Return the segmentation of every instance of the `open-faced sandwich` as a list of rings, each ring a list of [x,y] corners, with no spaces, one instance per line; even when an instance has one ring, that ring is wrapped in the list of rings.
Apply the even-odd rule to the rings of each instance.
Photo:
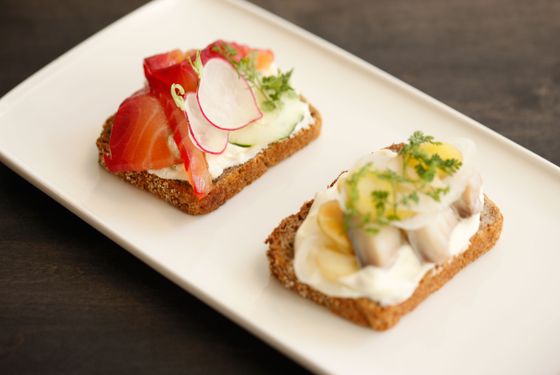
[[[283,72],[278,69],[271,50],[255,49],[241,44],[217,41],[201,50],[173,51],[146,58],[143,63],[147,85],[122,102],[116,114],[107,120],[97,141],[100,164],[111,173],[136,186],[152,193],[189,214],[202,214],[214,210],[264,173],[271,166],[286,158],[309,143],[319,135],[322,121],[317,110],[293,89],[290,82],[291,71]]]
[[[464,139],[448,143],[440,143],[420,132],[415,132],[406,144],[397,144],[366,156],[350,170],[341,174],[331,186],[316,195],[314,200],[304,204],[298,213],[284,219],[266,241],[269,245],[268,256],[272,274],[286,287],[354,322],[378,330],[385,330],[396,324],[401,317],[442,286],[464,267],[492,248],[500,236],[503,219],[499,209],[483,192],[481,178],[474,167],[475,144]]]

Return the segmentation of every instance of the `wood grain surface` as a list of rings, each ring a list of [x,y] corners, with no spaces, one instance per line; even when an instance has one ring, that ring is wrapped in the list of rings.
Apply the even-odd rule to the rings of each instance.
[[[0,374],[51,373],[299,373],[305,370],[177,287],[90,227],[4,166],[0,165]],[[555,163],[560,164],[560,2],[541,0],[429,0],[419,1],[253,0],[259,5],[346,49],[422,90]],[[122,0],[110,2],[74,0],[45,1],[33,0],[0,0],[0,95],[4,94],[25,78],[70,48],[145,2],[141,0]]]

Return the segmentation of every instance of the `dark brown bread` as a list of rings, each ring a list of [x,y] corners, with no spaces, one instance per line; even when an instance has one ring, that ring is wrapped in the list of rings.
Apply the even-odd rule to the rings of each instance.
[[[437,267],[426,274],[419,284],[412,296],[400,304],[389,306],[383,306],[367,298],[346,298],[332,297],[324,294],[298,280],[293,267],[295,234],[307,216],[313,201],[309,201],[302,206],[299,212],[284,219],[276,229],[271,233],[266,242],[269,246],[267,254],[272,274],[286,287],[296,292],[302,296],[326,307],[334,313],[358,324],[378,330],[386,330],[397,324],[401,317],[412,310],[428,296],[439,289],[449,280],[462,269],[492,248],[498,239],[502,230],[503,218],[499,208],[491,201],[486,196],[479,229],[471,239],[471,244],[468,249],[445,264]]]
[[[321,131],[322,119],[317,109],[310,105],[311,114],[315,122],[308,127],[299,131],[293,136],[271,144],[249,161],[241,165],[227,169],[223,174],[213,181],[214,185],[209,194],[200,200],[195,197],[192,187],[186,181],[163,179],[147,172],[126,172],[112,173],[129,183],[141,189],[149,192],[166,201],[177,208],[191,215],[199,215],[213,211],[262,175],[272,166],[287,158],[294,153],[299,150],[318,137]],[[114,115],[105,122],[101,134],[96,143],[99,153],[99,164],[107,170],[103,156],[109,152],[109,142]]]

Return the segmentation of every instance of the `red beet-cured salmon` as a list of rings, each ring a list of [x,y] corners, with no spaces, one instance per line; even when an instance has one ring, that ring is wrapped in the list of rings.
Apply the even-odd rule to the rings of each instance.
[[[195,195],[200,198],[206,195],[212,187],[212,179],[208,169],[204,153],[193,145],[188,135],[188,125],[186,115],[175,104],[171,96],[170,89],[173,84],[180,84],[186,92],[196,91],[199,79],[193,69],[190,61],[192,54],[184,54],[179,50],[175,50],[168,53],[153,56],[144,60],[144,71],[152,92],[159,100],[163,108],[179,152],[185,166],[189,182],[193,188]]]

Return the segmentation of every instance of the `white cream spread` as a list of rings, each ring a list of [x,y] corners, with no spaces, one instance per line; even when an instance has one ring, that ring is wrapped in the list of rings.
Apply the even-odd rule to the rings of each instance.
[[[213,179],[218,178],[226,169],[240,165],[248,161],[254,157],[263,149],[269,145],[265,144],[254,145],[250,147],[242,147],[229,143],[224,152],[218,155],[209,154],[205,154],[209,171]],[[161,178],[168,179],[187,180],[187,176],[183,164],[177,164],[172,166],[155,170],[148,170],[148,172]],[[309,127],[314,121],[308,104],[305,103],[306,109],[302,118],[296,125],[290,137],[295,136],[301,130]],[[178,156],[178,151],[174,141],[170,137],[171,141],[167,143],[171,151]]]
[[[328,251],[329,240],[318,225],[317,216],[320,206],[324,203],[331,200],[342,200],[337,188],[339,182],[344,179],[344,175],[338,179],[337,184],[324,191],[317,194],[308,215],[296,233],[294,268],[299,280],[330,296],[354,298],[361,297],[366,297],[378,302],[382,305],[393,305],[402,302],[411,296],[426,273],[435,268],[435,264],[423,260],[407,242],[398,249],[395,262],[390,266],[385,268],[368,265],[351,274],[333,280],[325,277],[318,266],[318,256],[321,251]],[[467,249],[470,244],[470,239],[478,230],[480,223],[480,214],[475,214],[465,219],[461,219],[452,232],[449,244],[449,253],[454,256]],[[377,153],[377,160],[383,163],[391,162],[386,149]],[[375,153],[358,164],[368,160],[376,159]],[[479,199],[484,199],[481,191]]]

